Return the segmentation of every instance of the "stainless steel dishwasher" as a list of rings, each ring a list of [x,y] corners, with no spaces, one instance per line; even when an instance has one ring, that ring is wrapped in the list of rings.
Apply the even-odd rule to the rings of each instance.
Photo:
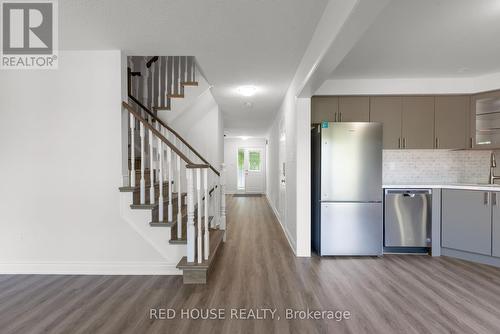
[[[430,189],[385,189],[385,210],[384,247],[431,247],[431,230],[432,204],[431,195],[432,193]]]

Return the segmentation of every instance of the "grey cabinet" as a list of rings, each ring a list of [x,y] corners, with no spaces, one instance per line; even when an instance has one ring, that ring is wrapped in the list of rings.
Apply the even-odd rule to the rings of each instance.
[[[496,257],[500,257],[500,193],[492,193],[492,239],[491,237],[492,243],[492,255]]]
[[[335,122],[339,111],[339,98],[335,96],[314,96],[311,100],[311,123],[320,123],[323,121]]]
[[[401,148],[401,132],[402,102],[402,98],[397,96],[379,96],[370,98],[370,122],[378,122],[383,124],[383,149],[396,149]]]
[[[465,190],[453,190],[443,189],[442,194],[442,246],[448,248],[486,255],[491,255],[491,239],[492,217],[491,196],[490,192]]]
[[[370,98],[367,96],[349,96],[345,97],[339,97],[339,112],[338,116],[337,121],[344,122],[369,122],[370,104]]]
[[[419,96],[403,97],[402,104],[402,147],[408,149],[430,149],[434,148],[434,97]]]
[[[434,97],[420,96],[382,96],[371,98],[370,107],[370,121],[383,123],[384,129],[384,149],[430,149],[434,148]]]
[[[469,136],[468,133],[468,124],[470,100],[469,96],[457,95],[455,96],[452,95],[448,96],[437,96],[435,100],[435,148],[444,149],[467,149]]]
[[[486,119],[498,118],[498,128],[500,128],[500,97],[498,101],[491,98],[495,96],[500,96],[500,92],[495,93],[479,94],[472,97],[467,95],[410,96],[314,96],[311,100],[311,123],[319,123],[323,121],[338,122],[379,122],[383,124],[383,149],[463,149],[472,147],[470,129],[474,127],[475,145],[497,141],[496,134],[500,144],[500,130],[486,132],[482,131],[476,137],[475,132],[476,123],[482,126]],[[476,105],[482,106],[482,113],[485,109],[486,101],[489,101],[488,108],[498,107],[498,112],[491,115],[470,116],[472,112],[477,113]],[[489,143],[486,147],[493,147]],[[470,111],[473,105],[475,110]]]
[[[470,124],[471,122],[470,132],[471,146],[475,148],[481,148],[488,149],[500,147],[500,91],[493,91],[491,92],[481,93],[472,96],[470,106],[471,110],[470,115]]]

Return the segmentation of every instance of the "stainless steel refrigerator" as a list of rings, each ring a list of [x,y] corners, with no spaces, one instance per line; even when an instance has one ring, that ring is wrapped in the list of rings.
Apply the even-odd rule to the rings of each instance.
[[[325,123],[316,125],[311,129],[312,173],[312,248],[320,255],[366,256],[381,255],[383,250],[383,215],[382,164],[382,127],[381,123],[353,122]]]

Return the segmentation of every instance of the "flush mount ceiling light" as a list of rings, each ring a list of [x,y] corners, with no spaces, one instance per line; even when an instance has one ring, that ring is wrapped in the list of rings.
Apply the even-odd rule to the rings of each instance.
[[[247,85],[245,86],[241,86],[237,88],[237,92],[241,95],[247,97],[253,96],[256,93],[257,89],[255,86]]]

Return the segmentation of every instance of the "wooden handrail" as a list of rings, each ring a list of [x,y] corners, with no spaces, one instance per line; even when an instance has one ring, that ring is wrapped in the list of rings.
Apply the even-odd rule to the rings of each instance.
[[[188,164],[187,163],[186,168],[191,169],[195,169],[208,168],[211,166],[207,164]]]
[[[142,109],[151,117],[160,124],[164,127],[166,128],[180,140],[185,145],[201,160],[218,176],[220,176],[220,172],[218,171],[205,159],[183,138],[174,130],[170,127],[145,106],[138,100],[133,96],[130,94],[128,94],[128,97]]]
[[[216,186],[215,184],[208,193],[209,197],[211,197],[213,192],[217,189],[215,188],[218,188],[217,184]],[[203,195],[202,200],[205,200],[205,196],[204,197]]]
[[[132,115],[141,122],[142,122],[144,126],[150,130],[154,134],[163,142],[170,148],[184,161],[189,165],[194,165],[194,163],[186,156],[174,145],[169,141],[157,130],[152,126],[136,111],[127,103],[123,101],[122,103],[123,107],[127,109]]]
[[[212,188],[209,192],[209,195],[210,197],[215,190],[216,189],[219,187],[216,185],[213,187]]]
[[[150,68],[151,65],[158,60],[159,57],[157,56],[152,57],[147,63],[146,66],[148,68]]]

